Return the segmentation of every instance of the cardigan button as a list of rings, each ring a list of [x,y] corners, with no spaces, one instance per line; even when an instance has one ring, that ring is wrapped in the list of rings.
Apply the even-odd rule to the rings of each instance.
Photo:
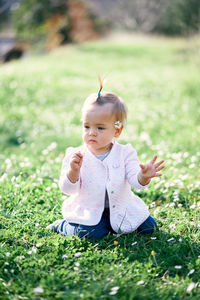
[[[115,163],[111,166],[113,166],[113,168],[117,168],[121,165],[119,163]]]
[[[114,208],[115,208],[115,205],[111,206]]]
[[[113,192],[115,191],[111,191],[111,194],[115,193]]]

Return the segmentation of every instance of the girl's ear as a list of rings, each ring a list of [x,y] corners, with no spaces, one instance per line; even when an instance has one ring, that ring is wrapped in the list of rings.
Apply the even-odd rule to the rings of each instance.
[[[116,128],[115,130],[115,134],[114,137],[118,138],[120,135],[123,129],[123,124],[120,129]]]

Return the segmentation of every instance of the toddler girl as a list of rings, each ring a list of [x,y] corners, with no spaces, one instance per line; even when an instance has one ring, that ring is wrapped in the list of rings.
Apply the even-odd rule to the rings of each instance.
[[[164,168],[163,160],[156,163],[157,155],[148,164],[140,164],[135,150],[130,144],[122,145],[116,142],[116,140],[122,132],[127,115],[127,110],[125,104],[119,97],[112,93],[105,92],[101,92],[102,84],[100,84],[100,89],[99,93],[91,94],[85,101],[82,111],[83,135],[83,145],[76,148],[68,148],[63,162],[59,184],[61,191],[71,196],[63,202],[62,212],[64,219],[56,221],[48,226],[47,229],[66,235],[101,239],[110,233],[122,233],[126,234],[135,231],[142,234],[151,233],[157,228],[156,222],[149,214],[148,208],[142,200],[132,192],[131,187],[135,189],[141,189],[149,185],[151,178],[161,176],[159,171]]]

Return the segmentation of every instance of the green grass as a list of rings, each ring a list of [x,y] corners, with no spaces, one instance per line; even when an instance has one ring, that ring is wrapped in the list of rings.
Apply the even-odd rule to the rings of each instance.
[[[0,250],[0,299],[155,299],[200,299],[200,285],[199,281],[200,267],[200,218],[199,214],[200,202],[199,196],[200,186],[199,164],[200,160],[199,138],[200,134],[200,44],[198,40],[189,41],[149,38],[131,40],[126,42],[102,41],[60,48],[48,55],[27,57],[23,60],[0,66],[0,213],[1,217],[0,230],[1,239]],[[127,125],[120,139],[121,143],[131,143],[135,148],[141,161],[146,162],[155,154],[166,160],[162,178],[153,180],[148,190],[138,193],[150,207],[151,214],[157,220],[160,230],[151,236],[140,236],[135,234],[108,236],[100,241],[80,239],[76,237],[65,237],[46,231],[45,227],[51,222],[61,217],[61,206],[65,196],[60,192],[57,184],[62,161],[66,147],[79,145],[81,141],[81,133],[80,110],[85,98],[92,92],[98,92],[97,74],[106,75],[107,80],[104,89],[115,92],[124,99],[128,106],[129,112]]]

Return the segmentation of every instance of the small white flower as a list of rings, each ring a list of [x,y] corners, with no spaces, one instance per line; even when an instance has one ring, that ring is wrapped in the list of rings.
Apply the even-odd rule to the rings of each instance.
[[[39,182],[40,183],[42,184],[43,183],[43,179],[39,177],[37,179]]]
[[[61,257],[64,258],[68,258],[68,255],[65,254]]]
[[[32,250],[33,253],[36,253],[37,252],[37,248],[33,247]]]
[[[151,203],[150,203],[149,207],[152,208],[156,206],[156,204],[157,203],[153,202]]]
[[[137,282],[137,285],[142,285],[146,282],[143,280],[141,280]]]
[[[119,288],[120,287],[116,286],[111,288],[111,292],[109,293],[110,295],[114,295],[118,292]]]
[[[189,165],[190,170],[191,169],[195,167],[195,164],[193,163]]]
[[[120,129],[122,127],[122,123],[120,121],[116,121],[114,126],[116,129]]]
[[[195,207],[195,204],[194,204],[190,206],[190,209],[195,209],[196,205]]]
[[[176,269],[181,269],[183,267],[181,265],[177,265],[173,267]]]
[[[47,155],[48,154],[48,150],[46,149],[45,148],[42,152],[43,155]]]
[[[54,183],[52,183],[52,188],[56,188],[55,189],[57,188],[57,185],[54,181]]]
[[[59,155],[55,160],[56,163],[60,163],[61,161],[61,157]]]
[[[5,162],[7,165],[11,165],[12,163],[10,159],[6,159]]]
[[[151,237],[152,240],[156,240],[158,238],[156,237]]]
[[[171,238],[166,241],[169,242],[170,242],[174,240],[174,238]]]
[[[57,147],[57,143],[56,142],[52,142],[47,148],[50,152],[51,151]]]
[[[106,277],[106,280],[112,283],[114,280],[108,277],[107,279]]]
[[[193,162],[197,161],[197,157],[196,156],[192,156],[191,158],[191,162]]]
[[[193,282],[189,284],[186,291],[189,293],[195,288],[196,284]]]
[[[136,241],[131,244],[132,246],[137,244],[137,241]]]
[[[179,197],[177,196],[175,196],[173,200],[175,202],[179,201]]]
[[[33,247],[32,249],[27,252],[30,256],[32,253],[36,253],[37,252],[37,248]]]
[[[188,276],[194,273],[195,271],[195,269],[193,269],[189,271]]]
[[[0,178],[0,182],[7,178],[7,173],[4,173]]]
[[[80,257],[81,256],[81,252],[78,252],[73,255],[76,257]]]
[[[170,230],[173,230],[177,227],[176,226],[175,224],[171,224],[169,227]]]
[[[43,293],[44,291],[45,290],[41,287],[37,287],[33,289],[34,293]]]
[[[188,151],[187,153],[186,151],[183,155],[184,158],[187,158],[189,155]]]
[[[16,178],[14,175],[11,179],[11,182],[14,182]]]
[[[37,243],[36,246],[37,248],[41,246],[43,244],[41,243]]]

